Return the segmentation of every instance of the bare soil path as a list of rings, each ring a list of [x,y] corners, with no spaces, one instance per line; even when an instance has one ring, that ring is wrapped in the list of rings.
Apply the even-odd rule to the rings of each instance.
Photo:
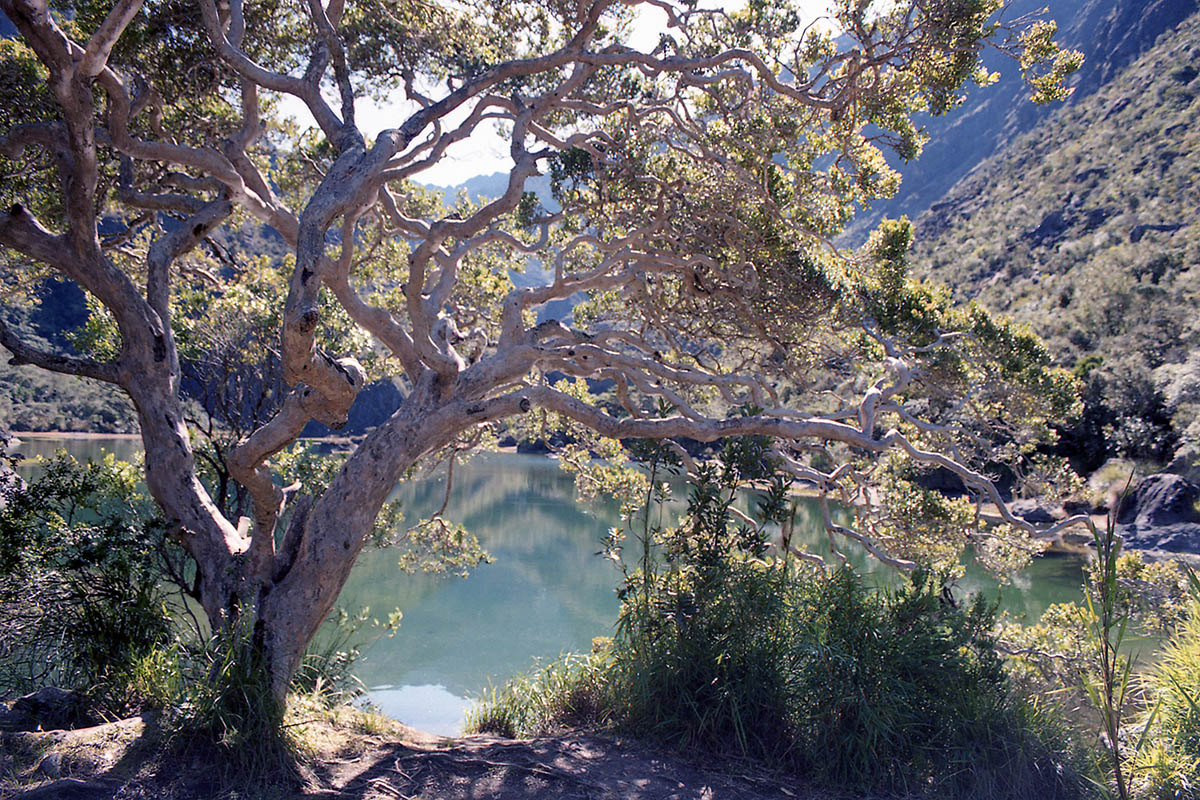
[[[524,800],[529,797],[550,800],[736,800],[759,798],[766,800],[813,800],[814,794],[782,782],[739,771],[693,762],[685,757],[666,755],[636,743],[599,734],[573,733],[560,736],[528,740],[512,740],[481,736],[465,738],[427,748],[400,743],[384,744],[371,752],[360,770],[344,769],[336,787],[317,796],[324,798],[350,798],[370,800],[389,798],[420,798]]]
[[[443,739],[346,708],[326,717],[303,722],[303,786],[239,786],[222,774],[222,768],[200,754],[162,748],[153,718],[134,718],[77,731],[0,732],[0,798],[19,800],[327,800],[708,800],[837,800],[836,796],[811,790],[785,778],[765,774],[749,765],[665,752],[638,742],[601,733],[568,731],[560,735],[527,740],[482,736]]]

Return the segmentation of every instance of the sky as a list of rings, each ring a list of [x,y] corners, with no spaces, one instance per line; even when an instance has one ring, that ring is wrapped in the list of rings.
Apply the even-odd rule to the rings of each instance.
[[[509,170],[513,164],[508,154],[508,145],[491,124],[477,126],[472,137],[449,147],[442,161],[416,176],[417,181],[427,185],[456,186],[473,177]],[[365,97],[356,101],[355,111],[359,129],[369,137],[374,137],[379,131],[400,126],[406,118],[418,108],[417,104],[399,100],[378,102]],[[665,30],[667,17],[663,10],[642,4],[629,43],[638,50],[649,51],[657,42],[661,31]],[[304,125],[315,125],[306,107],[294,97],[284,97],[282,103],[284,112]],[[799,0],[798,4],[806,15],[813,19],[823,14],[828,0]],[[700,7],[734,9],[745,6],[745,0],[719,1],[700,2]],[[453,125],[465,118],[470,109],[463,109],[448,118],[448,125]]]

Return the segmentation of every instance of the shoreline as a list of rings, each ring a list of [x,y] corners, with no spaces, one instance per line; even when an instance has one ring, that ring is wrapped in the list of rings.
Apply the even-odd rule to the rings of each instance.
[[[8,430],[11,446],[23,440],[117,441],[126,440],[140,440],[141,433],[105,433],[78,431],[28,431]],[[1036,537],[1047,545],[1041,554],[1084,556],[1092,550],[1087,536],[1081,535],[1082,525],[1075,528],[1062,531],[1051,537]],[[1200,553],[1182,553],[1148,549],[1139,551],[1150,561],[1178,560],[1200,570]],[[298,440],[335,446],[343,446],[355,443],[357,437],[329,436],[325,437],[306,437]],[[986,504],[982,509],[981,518],[985,523],[996,524],[1003,520],[994,505]],[[544,453],[520,453],[515,445],[498,446],[494,452],[505,455],[526,455],[535,457],[549,455]],[[790,490],[793,497],[814,498],[820,495],[811,486],[801,485]],[[1106,515],[1091,514],[1092,525],[1102,529],[1106,522]]]
[[[137,433],[102,433],[78,431],[29,431],[7,430],[8,435],[16,439],[60,439],[83,440],[89,439],[104,440],[129,439],[140,439],[141,435]]]

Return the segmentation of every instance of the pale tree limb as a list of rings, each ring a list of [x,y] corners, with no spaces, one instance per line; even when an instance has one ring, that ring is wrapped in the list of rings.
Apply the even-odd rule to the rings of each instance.
[[[118,365],[47,352],[26,344],[0,319],[0,343],[13,354],[8,363],[15,365],[31,364],[57,373],[89,378],[115,384],[120,382]]]
[[[205,204],[173,231],[161,236],[152,243],[147,258],[147,302],[169,326],[169,278],[168,271],[173,262],[194,247],[233,212],[233,206],[229,201],[221,199]]]

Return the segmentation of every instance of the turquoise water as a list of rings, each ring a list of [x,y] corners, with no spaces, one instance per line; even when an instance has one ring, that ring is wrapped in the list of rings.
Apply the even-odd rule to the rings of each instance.
[[[473,696],[534,664],[567,652],[589,651],[593,637],[609,635],[619,607],[613,590],[621,576],[612,563],[597,555],[607,529],[620,523],[613,503],[582,504],[575,499],[573,480],[548,457],[499,453],[482,456],[458,466],[446,518],[463,524],[478,536],[495,561],[477,568],[466,578],[405,574],[397,567],[397,558],[386,549],[364,551],[338,603],[351,614],[366,606],[379,619],[398,607],[404,616],[396,635],[378,638],[366,647],[355,673],[369,689],[369,700],[386,714],[425,731],[456,734]],[[1003,588],[979,568],[970,568],[959,587],[972,592],[999,593],[1003,609],[1035,620],[1048,604],[1079,598],[1082,562],[1071,557],[1044,556]],[[141,451],[137,439],[73,440],[28,440],[18,448],[28,456],[48,455],[61,445],[78,458],[94,457],[108,450],[129,459]],[[445,479],[439,475],[400,484],[394,492],[410,522],[429,516],[443,504]],[[805,504],[799,509],[795,534],[817,549],[821,538],[816,507]],[[869,567],[865,554],[851,554],[858,567]]]

